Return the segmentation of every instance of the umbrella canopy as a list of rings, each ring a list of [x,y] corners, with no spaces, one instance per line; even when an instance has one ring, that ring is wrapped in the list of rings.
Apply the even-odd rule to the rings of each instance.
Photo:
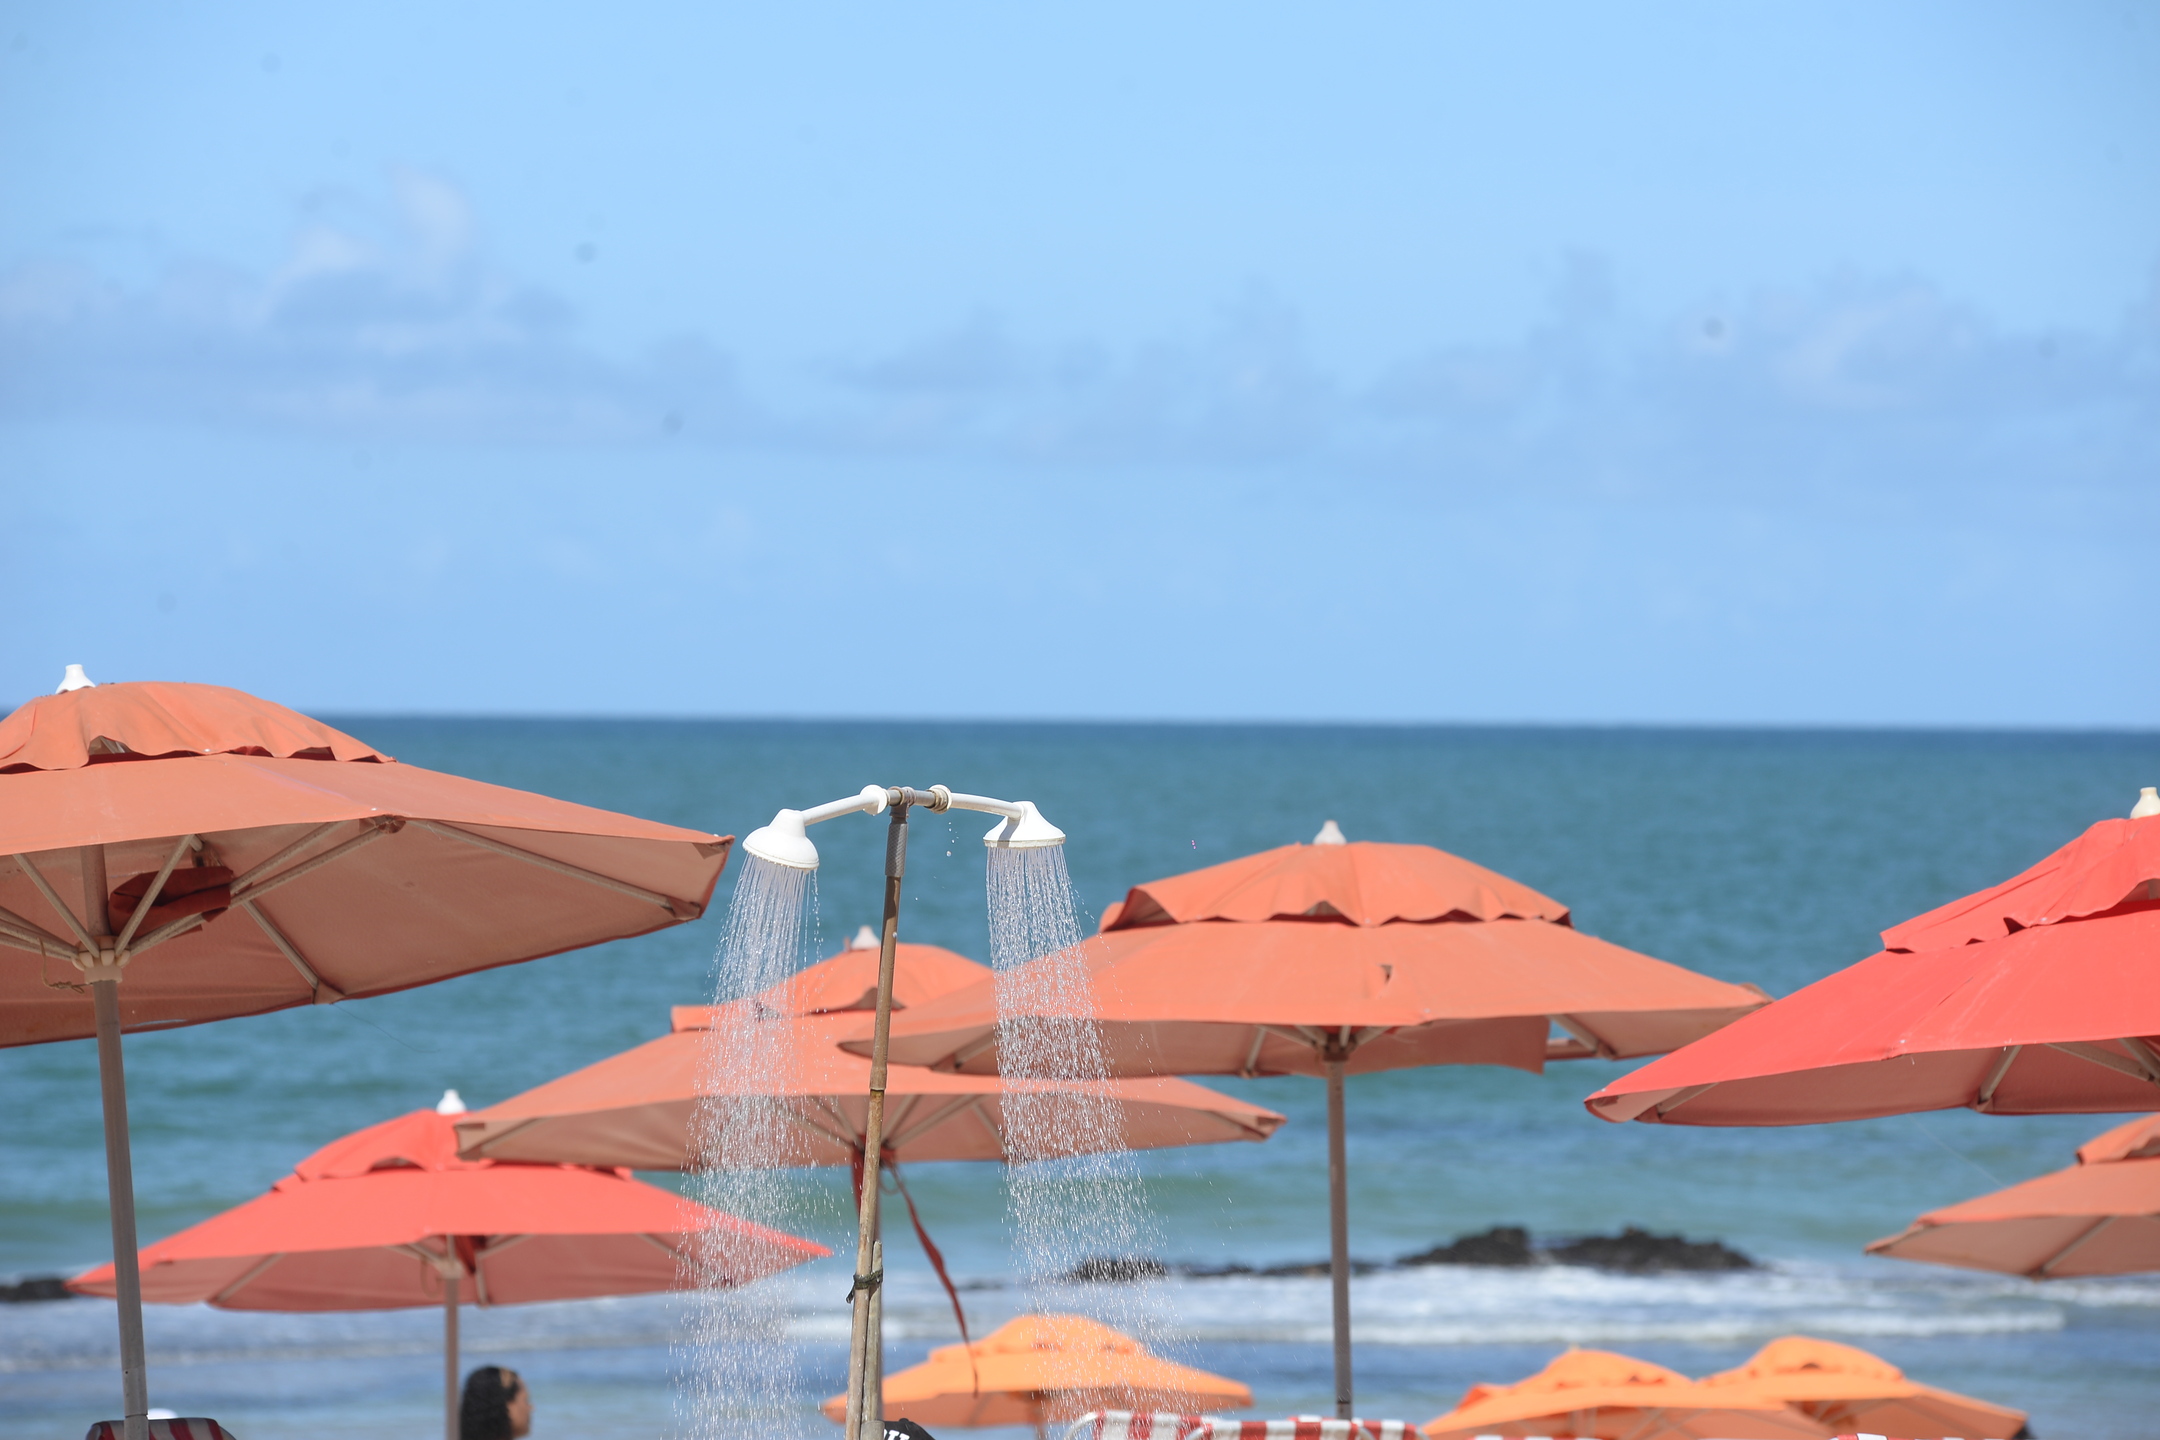
[[[675,1007],[671,1033],[458,1120],[465,1154],[676,1170],[693,1168],[698,1102],[713,1093],[701,1061],[709,1031],[726,1020],[728,1007]],[[869,1062],[834,1043],[860,1026],[866,1002],[874,1004],[878,951],[849,950],[817,964],[764,994],[732,1004],[788,1025],[790,1058],[784,1076],[755,1075],[732,1069],[720,1078],[732,1095],[766,1095],[783,1085],[799,1148],[780,1161],[792,1165],[854,1164],[864,1141]],[[888,1069],[885,1153],[898,1162],[1007,1159],[1003,1120],[1005,1096],[1019,1089],[1056,1089],[1055,1082],[1006,1082],[994,1076],[958,1075],[901,1065]],[[1124,1147],[1138,1149],[1267,1139],[1284,1117],[1181,1079],[1151,1078],[1110,1082],[1109,1093],[1119,1106]],[[901,944],[895,954],[895,1009],[931,1003],[937,994],[989,975],[988,969],[938,947]]]
[[[713,1278],[736,1286],[831,1253],[825,1247],[747,1222],[631,1179],[626,1170],[460,1160],[451,1115],[421,1110],[357,1132],[314,1153],[266,1194],[145,1249],[140,1256],[143,1297],[156,1302],[271,1311],[339,1311],[444,1306],[445,1440],[458,1437],[457,1310],[465,1299],[492,1306],[678,1289],[691,1273],[712,1274],[709,1264],[691,1268],[683,1251],[695,1234],[732,1229],[751,1243],[721,1247],[737,1268]],[[81,1294],[118,1295],[117,1268],[107,1264],[68,1282]]]
[[[1716,980],[1580,933],[1560,904],[1480,866],[1426,846],[1361,843],[1286,847],[1135,888],[1104,915],[1100,934],[1084,947],[1094,1010],[1112,1073],[1325,1074],[1333,1051],[1348,1074],[1449,1063],[1490,1063],[1537,1071],[1550,1058],[1646,1055],[1687,1043],[1767,1002],[1761,991]],[[983,1075],[997,1070],[998,994],[987,982],[911,1008],[893,1020],[890,1054],[895,1061]],[[858,1032],[848,1047],[866,1050],[867,1037]]]
[[[1789,1336],[1770,1342],[1740,1367],[1703,1378],[1702,1387],[1723,1392],[1742,1393],[1788,1404],[1834,1431],[1896,1436],[1909,1440],[2008,1440],[2024,1431],[2026,1413],[1909,1381],[1900,1369],[1861,1349],[1803,1336]]]
[[[1594,1440],[1819,1440],[1836,1432],[1778,1400],[1695,1383],[1676,1371],[1612,1352],[1579,1348],[1562,1354],[1537,1374],[1513,1385],[1479,1385],[1469,1388],[1458,1407],[1421,1427],[1428,1440],[1466,1440],[1479,1436],[1550,1436]]]
[[[1789,995],[1727,1028],[1623,1077],[1585,1101],[1602,1119],[1709,1125],[1795,1125],[1963,1106],[1995,1114],[2098,1113],[2160,1109],[2160,974],[2150,960],[2160,949],[2160,815],[2100,824],[2025,875],[1883,933],[1891,948]]]
[[[2105,819],[2028,870],[2000,884],[1954,901],[1881,932],[1885,950],[1910,952],[1946,948],[2002,938],[2026,928],[2092,918],[2160,900],[2160,818]]]
[[[935,1348],[925,1362],[887,1377],[882,1388],[886,1420],[909,1419],[930,1429],[1044,1424],[1077,1418],[1091,1410],[1131,1407],[1136,1398],[1163,1409],[1206,1410],[1250,1408],[1252,1392],[1241,1383],[1155,1357],[1129,1336],[1085,1316],[1026,1315],[1009,1322],[978,1342]],[[845,1417],[845,1395],[825,1401],[823,1412],[836,1423]]]
[[[114,1245],[126,1440],[147,1440],[147,1401],[122,1041],[123,1030],[168,1027],[394,991],[680,923],[702,914],[732,841],[401,765],[360,741],[285,708],[225,687],[162,683],[95,686],[73,665],[58,694],[26,703],[0,722],[0,944],[36,958],[0,968],[0,1046],[97,1036]]]
[[[756,1245],[727,1249],[754,1258],[753,1266],[723,1279],[739,1285],[831,1252],[815,1243],[752,1225],[610,1169],[458,1159],[453,1116],[418,1110],[335,1141],[302,1161],[267,1193],[141,1250],[144,1299],[159,1303],[203,1303],[236,1310],[356,1311],[442,1304],[449,1279],[465,1286],[462,1298],[486,1306],[657,1292],[683,1284],[682,1250],[696,1231],[721,1228],[756,1235]],[[114,1295],[114,1269],[109,1263],[69,1282],[85,1294]]]
[[[1051,1015],[1093,1024],[1111,1074],[1307,1074],[1326,1078],[1338,1416],[1351,1416],[1344,1075],[1434,1064],[1499,1064],[1538,1072],[1549,1058],[1643,1055],[1685,1044],[1767,1002],[1762,992],[1715,980],[1582,934],[1560,903],[1479,865],[1427,846],[1347,842],[1331,820],[1311,845],[1286,847],[1135,887],[1103,916],[1100,934],[1082,949],[1089,985],[1016,983],[1007,993],[1072,996],[1069,1009]],[[999,1065],[1000,987],[986,982],[912,1008],[891,1024],[890,1053],[894,1060],[965,1073],[992,1073]],[[869,1036],[859,1027],[847,1047],[866,1050]],[[1028,964],[1052,968],[1070,961],[1047,956]]]
[[[0,941],[38,959],[0,967],[0,1046],[91,1036],[95,1024],[72,961],[133,927],[118,1001],[126,1029],[165,1027],[385,993],[678,924],[702,915],[733,841],[405,765],[294,711],[224,687],[146,682],[95,686],[31,701],[0,722]],[[158,896],[138,922],[135,909],[162,871]]]
[[[1867,1250],[1894,1258],[2024,1275],[2044,1279],[2160,1271],[2160,1117],[2148,1116],[2111,1129],[2078,1149],[2078,1165],[1920,1216],[1904,1233],[1873,1242]]]

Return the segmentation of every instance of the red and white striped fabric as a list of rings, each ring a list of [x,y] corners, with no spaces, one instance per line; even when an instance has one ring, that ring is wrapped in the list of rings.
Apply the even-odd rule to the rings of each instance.
[[[150,1440],[235,1440],[231,1433],[214,1420],[205,1418],[151,1418],[148,1423]],[[91,1424],[85,1440],[123,1440],[125,1423],[119,1420],[105,1420]]]
[[[1245,1420],[1118,1411],[1096,1411],[1082,1417],[1066,1433],[1064,1440],[1417,1440],[1415,1428],[1401,1420],[1347,1419],[1302,1416],[1279,1420]]]

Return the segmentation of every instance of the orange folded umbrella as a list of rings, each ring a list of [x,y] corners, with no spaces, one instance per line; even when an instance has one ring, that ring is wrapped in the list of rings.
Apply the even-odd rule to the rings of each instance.
[[[1126,1335],[1087,1317],[1060,1314],[1019,1316],[978,1342],[935,1348],[924,1363],[886,1377],[882,1390],[886,1420],[911,1420],[931,1430],[1032,1424],[1039,1431],[1052,1422],[1074,1420],[1092,1410],[1149,1408],[1186,1413],[1251,1407],[1252,1392],[1239,1382],[1163,1360]],[[837,1423],[845,1420],[846,1395],[825,1401],[822,1413]]]
[[[1643,1055],[1685,1044],[1765,1003],[1762,992],[1715,980],[1580,933],[1565,906],[1497,873],[1428,846],[1345,842],[1331,820],[1311,846],[1290,846],[1139,886],[1104,914],[1100,934],[1082,948],[1094,1009],[1078,1018],[1095,1022],[1111,1074],[1307,1074],[1327,1078],[1338,1415],[1351,1415],[1343,1075],[1431,1064],[1501,1064],[1538,1072],[1549,1058]],[[973,1074],[995,1071],[1000,1019],[998,986],[980,984],[911,1008],[893,1019],[889,1054],[898,1061]],[[1068,993],[1020,981],[1019,993]],[[868,1032],[858,1029],[848,1048],[867,1049]]]
[[[1909,1381],[1902,1371],[1864,1350],[1803,1336],[1789,1336],[1770,1342],[1740,1367],[1703,1378],[1705,1389],[1747,1394],[1788,1404],[1837,1433],[1861,1432],[1910,1440],[2008,1440],[2022,1433],[2028,1416],[2023,1412]]]
[[[2160,1109],[2160,971],[2150,959],[2160,948],[2160,800],[2141,801],[2132,819],[2105,821],[2022,876],[1884,932],[1885,951],[1785,997],[1730,1026],[1613,1082],[1584,1102],[1603,1119],[1700,1125],[1796,1125],[1964,1106],[1992,1114],[2098,1113]]]
[[[671,1033],[458,1119],[466,1155],[616,1165],[646,1170],[682,1170],[694,1167],[695,1115],[701,1099],[715,1093],[701,1084],[701,1056],[724,1007],[675,1007]],[[782,1096],[799,1146],[779,1163],[809,1166],[853,1164],[863,1147],[869,1062],[833,1043],[858,1027],[874,998],[878,951],[849,950],[810,967],[771,992],[732,1003],[784,1018],[790,1033],[789,1062],[781,1076],[728,1072],[722,1078],[729,1094]],[[888,1070],[885,1148],[888,1159],[904,1162],[1007,1159],[1003,1122],[1005,1096],[1018,1090],[1055,1088],[1055,1082],[1018,1082],[897,1065]],[[1283,1123],[1281,1115],[1180,1079],[1152,1078],[1110,1082],[1109,1093],[1119,1107],[1124,1148],[1143,1149],[1266,1139]],[[988,969],[937,947],[901,943],[895,955],[895,1010],[905,1014],[956,984],[989,977]]]
[[[1901,1234],[1872,1242],[1868,1252],[1908,1260],[2009,1273],[2044,1279],[2160,1271],[2160,1117],[2148,1116],[2113,1128],[2078,1149],[2076,1166],[1925,1214]]]
[[[146,1440],[148,1403],[134,1262],[136,1243],[121,1034],[386,993],[684,922],[702,915],[732,840],[414,768],[301,714],[225,687],[160,683],[93,686],[75,666],[58,694],[29,702],[0,722],[0,945],[34,956],[0,967],[0,1046],[98,1036],[117,1280],[126,1437]]]
[[[655,1292],[678,1288],[690,1272],[681,1253],[697,1231],[725,1228],[756,1236],[756,1245],[726,1247],[746,1263],[725,1282],[737,1286],[831,1252],[815,1243],[757,1226],[630,1178],[627,1171],[457,1159],[453,1116],[420,1110],[357,1132],[318,1150],[264,1195],[145,1248],[140,1255],[143,1297],[151,1302],[287,1312],[376,1310],[441,1304],[444,1308],[447,1440],[457,1440],[457,1307],[464,1299],[485,1306]],[[79,1293],[116,1296],[116,1269],[108,1263],[68,1282]]]
[[[1539,1436],[1586,1440],[1820,1440],[1837,1432],[1780,1401],[1699,1384],[1673,1370],[1611,1352],[1575,1348],[1561,1355],[1534,1376],[1511,1385],[1476,1385],[1467,1391],[1458,1407],[1421,1427],[1428,1440],[1467,1440],[1480,1436]]]

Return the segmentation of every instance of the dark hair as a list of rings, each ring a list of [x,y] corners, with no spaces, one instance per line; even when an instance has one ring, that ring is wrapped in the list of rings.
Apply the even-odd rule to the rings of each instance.
[[[483,1366],[472,1371],[467,1377],[462,1393],[459,1418],[459,1440],[512,1440],[513,1428],[508,1406],[523,1386],[516,1374],[501,1366]]]

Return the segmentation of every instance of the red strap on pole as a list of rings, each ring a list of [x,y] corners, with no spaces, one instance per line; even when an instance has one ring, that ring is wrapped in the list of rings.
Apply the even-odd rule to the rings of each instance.
[[[928,1235],[896,1162],[888,1159],[887,1163],[904,1202],[917,1237],[938,1278],[948,1294],[969,1359],[973,1394],[980,1395],[979,1381],[964,1311],[955,1286],[950,1278],[941,1252]],[[857,1160],[859,1176],[861,1162]]]

